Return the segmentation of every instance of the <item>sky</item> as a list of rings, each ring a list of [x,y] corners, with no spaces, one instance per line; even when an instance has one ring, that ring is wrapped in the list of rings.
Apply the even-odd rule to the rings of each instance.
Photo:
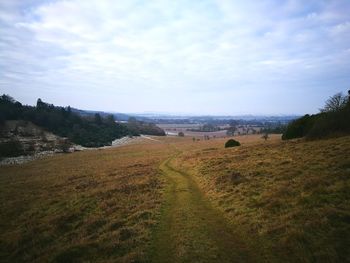
[[[260,0],[252,1],[226,0],[130,0],[126,1],[112,0],[0,0],[0,93],[8,94],[24,104],[34,105],[38,98],[56,105],[71,106],[82,109],[132,113],[145,113],[150,112],[207,115],[232,115],[247,114],[268,115],[316,113],[328,97],[338,92],[346,93],[350,86],[350,0]]]

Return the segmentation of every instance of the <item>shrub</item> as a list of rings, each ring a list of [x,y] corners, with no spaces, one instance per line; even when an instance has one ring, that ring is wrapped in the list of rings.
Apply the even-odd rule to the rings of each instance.
[[[232,147],[240,146],[240,143],[237,141],[233,139],[228,140],[225,144],[225,148]]]
[[[184,133],[183,132],[179,132],[178,135],[180,137],[184,137]]]
[[[10,140],[12,141],[4,142],[0,143],[0,158],[3,157],[15,157],[26,154],[25,153],[24,150],[21,144],[18,140],[14,139]]]
[[[69,140],[65,139],[61,139],[58,143],[57,148],[64,153],[68,153],[70,152],[71,142],[70,144]]]
[[[282,139],[285,140],[291,139],[304,137],[311,129],[315,123],[316,119],[320,118],[320,114],[316,115],[312,115],[306,114],[306,115],[302,117],[291,122],[287,127],[285,131],[282,136]]]

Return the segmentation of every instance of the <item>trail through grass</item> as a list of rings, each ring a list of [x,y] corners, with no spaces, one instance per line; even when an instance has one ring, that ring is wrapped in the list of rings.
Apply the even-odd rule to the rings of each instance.
[[[171,162],[179,155],[177,154],[163,162],[159,167],[168,181],[168,187],[165,194],[166,202],[163,207],[161,219],[160,223],[154,234],[151,259],[152,262],[254,262],[252,250],[242,239],[238,233],[226,222],[220,212],[211,207],[210,203],[204,196],[190,175],[176,169]]]

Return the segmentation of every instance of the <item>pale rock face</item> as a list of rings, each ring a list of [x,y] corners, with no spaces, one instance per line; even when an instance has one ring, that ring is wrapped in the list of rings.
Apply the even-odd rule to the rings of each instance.
[[[18,153],[13,156],[0,156],[0,165],[17,165],[32,161],[47,156],[51,156],[58,153],[71,153],[76,151],[89,150],[93,150],[113,147],[117,147],[132,143],[140,140],[151,139],[147,136],[135,137],[124,137],[113,141],[111,146],[107,146],[96,148],[87,148],[82,146],[69,143],[68,139],[57,136],[52,133],[48,132],[28,121],[14,121],[6,121],[0,128],[0,147],[6,147],[7,143],[15,141],[19,148]]]
[[[28,121],[13,120],[11,121],[6,121],[0,128],[0,145],[3,149],[0,153],[1,164],[14,164],[23,163],[43,156],[50,155],[56,152],[70,151],[68,139],[60,137],[48,132]],[[11,148],[11,155],[6,155],[6,151],[2,151],[7,147]]]

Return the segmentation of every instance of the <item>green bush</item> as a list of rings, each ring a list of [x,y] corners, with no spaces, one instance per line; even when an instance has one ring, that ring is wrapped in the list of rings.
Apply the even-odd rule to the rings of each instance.
[[[233,139],[228,140],[225,144],[225,148],[232,147],[240,146],[240,143],[237,141]]]

